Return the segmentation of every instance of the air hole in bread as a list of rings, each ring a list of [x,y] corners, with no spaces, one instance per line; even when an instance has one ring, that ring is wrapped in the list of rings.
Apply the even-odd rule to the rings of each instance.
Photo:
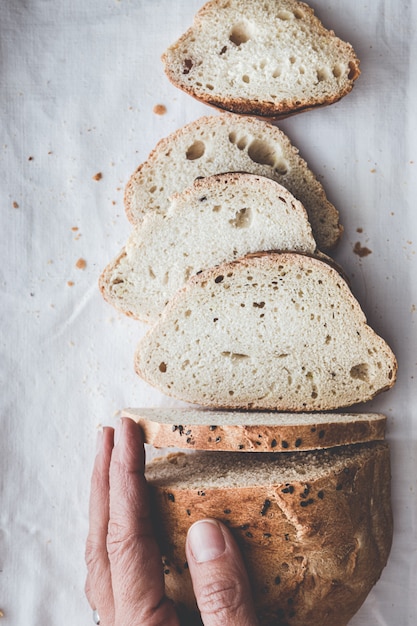
[[[210,90],[214,90],[214,86],[211,84],[206,84],[206,88]]]
[[[330,77],[330,73],[328,69],[326,68],[321,68],[317,70],[317,78],[319,82],[323,82],[329,79]]]
[[[246,74],[242,76],[242,81],[245,83],[249,83],[250,81],[250,77]]]
[[[238,149],[243,150],[247,145],[247,138],[245,137],[243,137],[239,139],[236,144],[238,148]]]
[[[284,10],[280,10],[277,15],[278,18],[284,21],[288,21],[292,19],[295,16],[290,11]]]
[[[287,162],[283,159],[281,159],[275,164],[275,168],[274,172],[280,175],[284,175],[288,173],[288,166]]]
[[[248,359],[250,355],[237,353],[226,351],[225,351],[221,353],[221,356],[228,358],[230,358],[232,362],[240,361],[241,360]]]
[[[229,40],[237,46],[247,42],[251,37],[251,33],[250,33],[248,25],[242,22],[240,22],[232,27],[231,32],[229,36]]]
[[[194,160],[198,159],[202,157],[205,151],[205,146],[204,142],[197,140],[187,148],[186,155],[187,160]]]
[[[166,363],[162,362],[161,362],[159,366],[159,371],[163,373],[165,373],[167,371],[167,367]]]
[[[252,210],[249,208],[242,208],[236,213],[234,218],[228,221],[234,228],[247,228],[250,226],[252,219]]]
[[[343,73],[343,69],[341,65],[342,64],[336,64],[333,68],[332,72],[334,77],[337,78],[341,77],[342,73]]]
[[[352,379],[358,379],[363,381],[366,382],[369,380],[369,368],[367,363],[361,363],[352,367],[350,371],[350,375]]]
[[[156,276],[151,266],[149,266],[148,269],[149,274],[150,278],[155,279],[156,277]]]
[[[258,139],[254,139],[251,143],[248,148],[248,154],[252,161],[259,164],[274,167],[276,160],[276,154],[274,149],[265,141]]]
[[[304,17],[304,12],[299,9],[295,9],[293,14],[296,19],[303,19]]]

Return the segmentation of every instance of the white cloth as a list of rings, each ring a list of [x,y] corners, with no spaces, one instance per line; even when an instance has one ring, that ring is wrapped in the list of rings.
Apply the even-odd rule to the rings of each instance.
[[[175,405],[135,377],[132,365],[134,348],[146,327],[119,314],[102,300],[97,288],[98,274],[126,241],[130,228],[123,209],[123,189],[130,175],[145,158],[160,138],[211,110],[171,86],[164,74],[159,55],[190,24],[201,0],[71,0],[2,0],[0,18],[1,143],[0,148],[1,221],[1,404],[0,607],[4,625],[23,626],[90,625],[93,617],[84,596],[84,543],[87,531],[89,483],[98,425],[114,425],[116,412],[125,406]],[[329,197],[339,209],[346,232],[335,256],[343,266],[370,323],[390,344],[398,356],[400,370],[396,387],[369,404],[369,409],[384,412],[389,417],[388,438],[392,446],[393,501],[395,520],[395,537],[389,563],[367,601],[351,622],[352,626],[410,626],[417,623],[417,517],[416,513],[417,441],[416,363],[417,273],[417,130],[416,115],[417,3],[393,0],[337,2],[311,2],[326,26],[354,45],[363,71],[352,93],[333,106],[295,116],[280,124],[323,182]],[[356,242],[373,252],[360,258],[353,250]],[[155,104],[167,106],[166,116],[152,113]],[[86,260],[85,270],[76,267],[78,259]]]

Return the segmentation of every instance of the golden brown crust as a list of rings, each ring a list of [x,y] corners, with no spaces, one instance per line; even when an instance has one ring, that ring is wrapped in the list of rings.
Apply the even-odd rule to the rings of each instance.
[[[272,452],[312,450],[385,439],[386,416],[372,414],[368,420],[359,415],[357,421],[346,420],[346,422],[334,421],[326,414],[316,414],[316,420],[308,423],[287,423],[285,414],[276,413],[276,424],[266,424],[261,421],[256,425],[245,423],[246,412],[241,413],[242,424],[237,425],[221,424],[213,417],[213,423],[204,424],[187,421],[188,412],[172,409],[173,423],[163,423],[158,421],[157,409],[153,418],[140,409],[123,409],[122,416],[133,418],[143,429],[145,443],[150,444],[157,448],[174,447],[186,449],[248,452]],[[210,411],[200,411],[205,415],[205,419],[210,420]],[[258,418],[262,420],[262,413]]]
[[[152,503],[165,563],[165,578],[168,596],[191,609],[195,606],[184,551],[186,533],[192,523],[207,516],[222,520],[232,531],[243,553],[251,581],[258,615],[262,626],[345,626],[359,608],[378,579],[389,555],[392,538],[392,519],[390,501],[390,471],[388,446],[381,444],[364,460],[360,458],[348,459],[342,471],[330,471],[328,475],[315,480],[307,475],[305,482],[294,482],[265,486],[230,488],[177,489],[173,486],[158,487],[151,481]]]

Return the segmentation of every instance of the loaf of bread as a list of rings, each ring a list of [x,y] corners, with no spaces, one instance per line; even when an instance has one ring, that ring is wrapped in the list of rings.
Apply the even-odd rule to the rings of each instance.
[[[166,74],[173,84],[204,103],[240,114],[277,118],[322,105],[334,103],[350,92],[360,73],[359,62],[351,45],[341,40],[323,26],[310,7],[296,0],[212,0],[203,6],[195,17],[193,26],[165,51],[162,57]]]
[[[144,442],[157,448],[174,447],[185,449],[250,452],[275,452],[320,449],[379,440],[383,440],[385,436],[386,417],[382,414],[366,413],[285,413],[258,411],[235,411],[201,410],[193,408],[128,408],[123,410],[121,415],[132,419],[139,423],[144,432]]]
[[[222,521],[231,529],[242,551],[252,585],[255,603],[261,626],[345,626],[361,605],[380,575],[389,555],[392,537],[389,448],[386,443],[370,443],[329,450],[273,454],[197,452],[193,454],[175,454],[149,464],[146,469],[146,476],[150,487],[155,525],[162,550],[167,594],[179,606],[196,609],[184,549],[187,530],[193,522],[208,517]]]
[[[395,382],[397,365],[395,357],[386,342],[369,327],[360,306],[337,271],[327,263],[314,257],[289,252],[255,254],[208,270],[192,278],[168,304],[158,321],[141,340],[135,356],[136,371],[145,380],[165,393],[187,402],[218,408],[261,409],[288,411],[301,411],[333,410],[369,400],[379,392],[390,388]]]
[[[337,210],[329,201],[322,186],[286,135],[276,127],[266,122],[225,113],[218,116],[203,117],[181,128],[158,143],[147,159],[130,178],[125,191],[125,205],[128,218],[132,224],[139,224],[147,213],[165,214],[169,208],[171,196],[190,186],[196,178],[234,171],[251,173],[273,179],[290,191],[305,206],[319,250],[327,250],[335,246],[339,239],[342,231]]]
[[[252,252],[267,250],[291,250],[314,253],[316,246],[304,207],[290,192],[273,180],[251,174],[241,173],[230,173],[211,176],[194,182],[190,188],[172,197],[166,214],[162,215],[154,212],[146,215],[142,223],[134,228],[125,247],[119,256],[105,268],[99,282],[101,291],[106,300],[123,312],[145,322],[155,321],[167,303],[192,275],[226,261],[230,261]]]

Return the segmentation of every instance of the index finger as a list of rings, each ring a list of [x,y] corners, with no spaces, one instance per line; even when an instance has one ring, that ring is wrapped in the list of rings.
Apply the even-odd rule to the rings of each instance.
[[[144,472],[145,459],[142,432],[140,428],[133,420],[123,418],[116,429],[115,440],[110,467],[110,515],[107,540],[107,547],[111,571],[115,609],[116,624],[126,624],[146,626],[162,622],[168,626],[178,626],[179,623],[172,604],[165,596],[164,578],[160,551],[154,536],[150,514],[150,502]]]

